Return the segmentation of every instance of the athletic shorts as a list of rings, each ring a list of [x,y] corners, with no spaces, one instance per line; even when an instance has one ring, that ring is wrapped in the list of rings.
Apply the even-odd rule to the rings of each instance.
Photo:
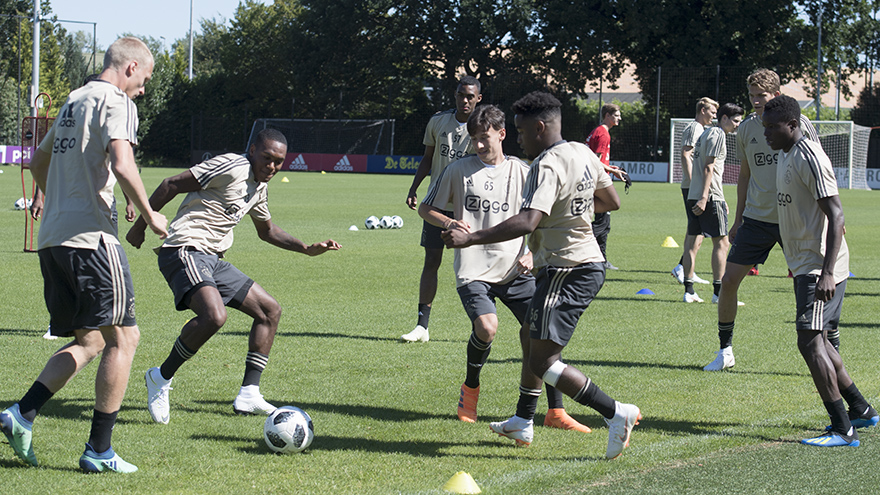
[[[722,237],[728,235],[727,210],[725,201],[709,200],[706,205],[706,210],[700,215],[693,215],[693,218],[688,218],[687,235],[702,235],[705,237]],[[697,200],[687,200],[687,205],[688,209],[692,209],[696,204]]]
[[[567,345],[576,327],[580,317],[601,289],[605,279],[605,268],[602,262],[587,263],[573,267],[561,267],[547,266],[539,270],[536,280],[536,290],[529,307],[528,319],[531,339],[550,340],[562,346]]]
[[[446,247],[441,237],[441,233],[446,229],[431,224],[426,221],[423,221],[423,227],[421,237],[420,246],[432,249],[442,249]],[[450,211],[442,211],[443,214],[450,218],[454,218],[454,213]]]
[[[796,330],[814,330],[818,331],[838,329],[843,300],[846,286],[846,279],[837,284],[834,295],[830,301],[820,302],[815,299],[815,292],[818,275],[799,275],[794,278],[794,287],[796,299]]]
[[[208,285],[216,288],[220,294],[225,305],[234,308],[240,307],[254,282],[230,263],[219,259],[218,255],[211,255],[203,253],[190,246],[181,247],[164,247],[159,250],[158,260],[159,268],[166,280],[173,293],[176,310],[182,311],[189,308],[190,299],[195,290],[203,286]]]
[[[74,330],[83,329],[93,330],[108,326],[136,326],[133,284],[125,251],[120,244],[106,244],[102,238],[97,249],[74,248],[59,246],[39,249],[40,266],[44,281],[44,296],[50,316],[51,334],[62,338],[73,336]]]
[[[782,246],[782,242],[779,230],[779,225],[743,217],[743,221],[731,243],[727,258],[728,262],[746,266],[764,263],[775,244]]]
[[[689,226],[692,221],[698,222],[697,216],[693,213],[692,209],[688,204],[688,199],[689,189],[681,189],[685,207],[686,213],[687,223]]]
[[[525,320],[530,302],[535,292],[535,278],[530,274],[524,274],[505,284],[497,284],[480,281],[475,281],[457,288],[461,301],[468,316],[472,322],[482,315],[489,314],[496,314],[496,298],[501,300],[510,310],[521,324]]]

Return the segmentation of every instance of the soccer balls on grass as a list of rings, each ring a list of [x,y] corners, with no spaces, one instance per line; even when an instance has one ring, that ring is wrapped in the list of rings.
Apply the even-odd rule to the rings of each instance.
[[[370,216],[366,218],[365,223],[365,227],[370,230],[375,229],[379,227],[379,219],[375,216]]]
[[[402,228],[403,224],[403,219],[399,216],[395,215],[391,217],[392,221],[392,227],[397,229]]]
[[[274,452],[284,454],[301,452],[311,444],[314,438],[313,422],[308,414],[300,408],[292,406],[281,406],[269,415],[264,424],[264,439],[268,447]]]
[[[393,221],[391,216],[385,216],[381,217],[380,223],[380,227],[384,229],[389,229],[393,228]]]

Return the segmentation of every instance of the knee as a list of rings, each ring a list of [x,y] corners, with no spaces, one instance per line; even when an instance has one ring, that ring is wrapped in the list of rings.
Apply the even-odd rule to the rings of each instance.
[[[225,307],[220,306],[210,308],[202,314],[198,316],[201,324],[215,331],[222,327],[225,323],[227,318],[227,313]]]
[[[529,360],[529,365],[530,369],[534,375],[540,378],[544,376],[544,375],[553,363],[549,360],[542,356],[530,355]]]
[[[262,306],[265,320],[268,323],[276,327],[280,320],[282,312],[282,309],[280,305],[275,299],[270,297]]]

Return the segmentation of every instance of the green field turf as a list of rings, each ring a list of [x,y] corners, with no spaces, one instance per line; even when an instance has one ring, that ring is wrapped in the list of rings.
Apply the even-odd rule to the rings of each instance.
[[[300,406],[313,416],[317,438],[304,455],[272,455],[262,440],[263,417],[235,417],[230,406],[242,379],[249,320],[233,310],[224,328],[174,377],[170,425],[153,424],[145,408],[144,370],[162,363],[190,312],[177,312],[151,250],[127,248],[135,284],[141,340],[114,437],[114,449],[141,469],[133,475],[82,475],[76,466],[90,427],[96,363],[92,364],[45,406],[35,424],[35,448],[42,467],[26,468],[0,440],[0,485],[6,493],[442,493],[442,485],[459,470],[470,473],[484,493],[857,493],[880,488],[880,435],[864,430],[860,448],[819,449],[799,445],[799,439],[819,434],[828,419],[795,344],[793,291],[781,251],[775,250],[758,275],[744,281],[734,340],[737,362],[732,372],[702,372],[718,348],[715,306],[708,304],[679,303],[683,290],[668,273],[682,253],[660,245],[668,235],[683,242],[684,217],[678,185],[636,183],[613,216],[608,252],[619,271],[610,272],[602,292],[586,312],[564,356],[614,398],[639,405],[645,417],[634,431],[631,446],[616,461],[603,460],[608,431],[598,414],[566,398],[567,410],[595,431],[589,435],[537,427],[532,447],[520,449],[489,431],[488,423],[512,416],[517,398],[520,355],[515,319],[501,307],[499,333],[483,372],[478,424],[459,423],[455,413],[470,327],[454,287],[451,252],[446,253],[426,344],[400,344],[397,338],[413,328],[423,253],[419,245],[420,219],[403,204],[412,177],[347,174],[286,173],[269,184],[273,222],[307,243],[334,238],[343,248],[312,259],[262,243],[247,219],[238,227],[227,259],[267,289],[284,308],[278,336],[261,385],[267,401]],[[60,342],[41,339],[48,323],[36,253],[22,253],[24,212],[12,210],[21,193],[20,172],[4,166],[0,181],[0,357],[0,407],[18,401]],[[853,277],[848,283],[841,325],[842,354],[852,376],[870,402],[878,403],[877,314],[880,274],[878,192],[842,191]],[[406,222],[401,230],[364,231],[365,217],[400,214]],[[142,175],[149,192],[173,169],[144,169]],[[710,279],[708,242],[698,256],[697,274]],[[536,422],[542,422],[547,398],[541,396]],[[712,288],[698,284],[697,290],[708,302]],[[653,290],[654,296],[636,295],[643,287]],[[162,212],[173,218],[177,202]],[[147,247],[159,243],[148,236]]]

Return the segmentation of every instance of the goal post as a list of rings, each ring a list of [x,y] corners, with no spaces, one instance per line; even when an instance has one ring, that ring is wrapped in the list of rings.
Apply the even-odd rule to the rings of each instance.
[[[832,163],[836,174],[839,188],[868,190],[866,169],[869,140],[871,128],[854,124],[852,121],[812,121],[822,146]],[[681,144],[681,135],[686,125],[694,119],[670,119],[670,146],[669,175],[671,183],[680,183],[682,178],[680,150]],[[726,135],[727,156],[722,180],[724,184],[736,184],[741,163],[736,153],[735,132]]]
[[[394,155],[394,141],[395,119],[287,119],[261,118],[254,121],[248,141],[248,148],[257,134],[265,128],[273,128],[284,134],[288,141],[288,152],[311,153],[382,155]]]

